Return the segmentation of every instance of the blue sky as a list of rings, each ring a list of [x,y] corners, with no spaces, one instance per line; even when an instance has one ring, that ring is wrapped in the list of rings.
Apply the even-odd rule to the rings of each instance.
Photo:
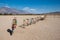
[[[23,10],[33,13],[43,13],[54,12],[59,11],[60,13],[60,0],[0,0],[0,7],[4,6],[17,9],[19,10]]]

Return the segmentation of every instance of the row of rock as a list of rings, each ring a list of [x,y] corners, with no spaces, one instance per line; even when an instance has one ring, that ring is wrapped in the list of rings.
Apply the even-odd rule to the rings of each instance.
[[[24,27],[27,26],[28,26],[36,23],[40,21],[41,19],[41,21],[45,19],[46,15],[43,15],[38,17],[27,19],[23,20],[23,24],[18,27],[26,28]]]

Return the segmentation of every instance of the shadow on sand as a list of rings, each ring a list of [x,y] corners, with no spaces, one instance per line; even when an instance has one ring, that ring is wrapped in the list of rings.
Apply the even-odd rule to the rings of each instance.
[[[7,29],[7,32],[11,33],[10,34],[10,36],[12,36],[13,32],[11,29]]]

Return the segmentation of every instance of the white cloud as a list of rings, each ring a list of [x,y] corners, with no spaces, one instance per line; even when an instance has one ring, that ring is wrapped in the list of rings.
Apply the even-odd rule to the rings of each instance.
[[[8,5],[5,5],[5,7],[10,8]]]
[[[27,7],[24,7],[23,10],[29,10],[31,8]]]
[[[29,9],[32,10],[37,10],[35,9]]]
[[[25,7],[22,9],[31,13],[41,13],[36,9],[34,9],[29,7]]]
[[[7,5],[9,4],[1,3],[0,4],[1,7],[6,7],[11,8]]]

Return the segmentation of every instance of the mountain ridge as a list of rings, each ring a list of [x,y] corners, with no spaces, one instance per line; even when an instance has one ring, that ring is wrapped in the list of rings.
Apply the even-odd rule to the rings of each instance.
[[[28,14],[30,13],[22,10],[19,10],[11,8],[5,7],[1,7],[0,9],[0,13],[5,14],[6,13],[7,14],[11,14],[9,13],[14,14]]]
[[[33,14],[35,13],[30,13],[26,11],[22,10],[18,10],[13,8],[5,7],[0,7],[0,14],[10,15],[8,14],[14,15],[25,14]],[[39,13],[42,14],[60,14],[60,10],[59,12],[55,12],[43,13]],[[36,12],[36,14],[37,14],[37,13]],[[39,15],[39,14],[38,13],[38,15]]]

